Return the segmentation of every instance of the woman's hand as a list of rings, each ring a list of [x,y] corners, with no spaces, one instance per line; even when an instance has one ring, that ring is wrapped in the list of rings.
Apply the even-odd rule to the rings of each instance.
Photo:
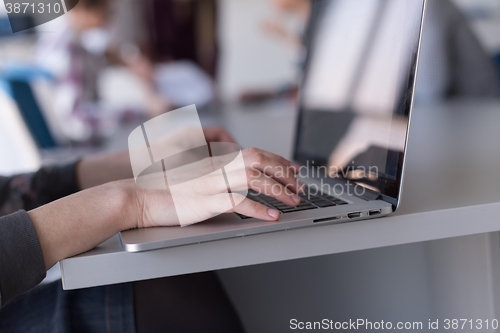
[[[300,197],[296,194],[303,190],[303,185],[295,178],[300,167],[277,155],[255,148],[251,148],[242,151],[242,164],[231,162],[225,169],[225,176],[229,183],[231,193],[229,193],[221,171],[212,172],[196,179],[188,178],[194,170],[205,170],[210,169],[211,161],[206,159],[174,170],[173,175],[168,181],[169,185],[168,189],[157,189],[157,184],[165,185],[165,177],[163,173],[149,175],[142,188],[138,186],[136,191],[137,227],[187,225],[203,221],[219,214],[227,212],[235,212],[248,216],[269,221],[276,221],[279,217],[280,213],[246,197],[248,189],[273,197],[289,206],[297,206],[300,202]]]

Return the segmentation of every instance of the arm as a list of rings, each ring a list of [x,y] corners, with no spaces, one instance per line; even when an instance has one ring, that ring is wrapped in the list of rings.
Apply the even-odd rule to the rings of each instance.
[[[92,157],[81,161],[62,166],[43,167],[37,172],[9,177],[0,177],[0,307],[16,296],[36,286],[45,276],[46,270],[55,263],[51,248],[59,248],[58,253],[68,256],[81,252],[112,236],[122,228],[116,221],[122,222],[127,219],[120,219],[121,209],[116,209],[119,203],[127,200],[116,198],[119,187],[105,186],[98,190],[81,192],[71,196],[82,188],[86,188],[117,179],[128,178],[127,170],[130,166],[127,153],[118,153],[113,155]],[[100,204],[107,208],[97,217],[93,204],[96,200],[100,200]],[[85,223],[79,226],[80,219],[86,219]],[[69,237],[69,242],[58,236]],[[131,193],[123,190],[120,195]],[[42,224],[39,216],[44,215]],[[65,200],[57,200],[69,195]],[[71,246],[72,251],[68,251],[67,246]],[[28,214],[25,210],[32,210]],[[49,242],[54,244],[48,247]],[[113,218],[108,217],[112,214]]]
[[[45,268],[49,269],[59,260],[72,256],[90,249],[109,238],[120,231],[136,227],[135,184],[131,181],[122,181],[107,184],[83,191],[53,202],[28,212],[39,239],[45,263]]]
[[[221,191],[211,188],[206,193],[187,192],[183,205],[175,207],[169,190],[146,190],[138,188],[133,180],[123,180],[91,188],[77,193],[33,210],[28,213],[38,234],[47,270],[60,260],[91,249],[120,231],[140,227],[180,225],[176,215],[179,210],[186,212],[196,211],[196,216],[192,222],[200,222],[218,213],[234,212],[268,221],[277,221],[280,213],[249,199],[245,199],[232,209],[228,210],[220,204],[220,195],[226,188]],[[274,197],[287,205],[294,206],[300,202],[300,198],[294,193],[300,192],[302,185],[295,178],[299,167],[283,158],[270,153],[251,148],[244,151],[246,174],[245,182],[248,187]],[[290,169],[293,171],[288,174],[282,172]]]
[[[0,307],[10,299],[37,285],[45,275],[45,270],[64,258],[89,250],[120,231],[133,228],[160,225],[180,225],[168,190],[158,191],[139,190],[133,179],[117,181],[98,186],[92,187],[106,181],[127,176],[130,170],[127,152],[95,157],[81,161],[76,167],[72,166],[73,173],[72,183],[80,185],[84,190],[32,210],[27,213],[22,211],[0,218]],[[244,150],[245,161],[254,166],[251,170],[246,166],[249,187],[272,196],[291,206],[298,204],[298,197],[292,192],[298,192],[301,184],[296,182],[295,175],[299,167],[276,155],[255,149]],[[203,214],[197,217],[197,222],[208,218],[207,214],[233,211],[265,220],[276,221],[280,213],[248,199],[230,210],[219,208],[218,192],[209,192],[200,194],[203,200],[196,202],[187,199],[188,204],[179,208],[185,211],[197,209]],[[208,139],[211,135],[220,136],[209,139],[216,141],[232,141],[230,137],[215,130],[218,134],[206,133]],[[277,175],[288,167],[293,170],[291,175]],[[48,191],[57,183],[46,182]],[[271,187],[282,189],[271,194]],[[46,199],[56,199],[54,193]],[[75,185],[73,191],[79,188]]]
[[[0,177],[0,307],[17,295],[37,285],[45,276],[46,269],[43,255],[37,233],[26,211],[40,206],[78,191],[75,168],[76,163],[62,166],[43,167],[37,172],[9,177]]]
[[[77,181],[81,189],[88,189],[108,182],[133,178],[129,155],[128,151],[123,151],[118,153],[98,155],[83,160],[77,165],[76,173]],[[208,127],[203,129],[206,140],[210,142],[235,142],[231,135],[223,129],[219,127]]]
[[[79,253],[91,248],[127,226],[119,224],[127,220],[121,217],[125,210],[120,208],[118,204],[128,202],[122,197],[131,192],[123,189],[119,186],[105,185],[100,188],[77,193],[80,189],[98,185],[115,179],[128,178],[127,167],[130,169],[127,152],[93,157],[63,166],[45,167],[34,173],[18,175],[10,177],[0,177],[0,232],[0,307],[16,296],[36,286],[45,276],[47,270],[61,258]],[[57,254],[63,257],[53,256],[53,249],[57,249]]]

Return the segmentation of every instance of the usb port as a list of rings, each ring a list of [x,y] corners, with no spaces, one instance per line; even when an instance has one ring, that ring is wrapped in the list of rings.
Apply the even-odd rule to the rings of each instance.
[[[381,209],[377,209],[379,210],[370,210],[369,212],[369,216],[372,216],[381,214]]]
[[[347,216],[352,219],[355,218],[357,218],[361,217],[361,212],[357,212],[353,213],[349,213]]]

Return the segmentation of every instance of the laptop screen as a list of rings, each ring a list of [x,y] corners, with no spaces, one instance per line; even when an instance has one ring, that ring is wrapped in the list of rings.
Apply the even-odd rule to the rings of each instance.
[[[307,36],[307,57],[300,96],[300,110],[294,158],[304,165],[324,170],[323,177],[347,179],[383,195],[395,199],[399,196],[410,111],[412,105],[421,29],[423,18],[425,0],[314,0]]]

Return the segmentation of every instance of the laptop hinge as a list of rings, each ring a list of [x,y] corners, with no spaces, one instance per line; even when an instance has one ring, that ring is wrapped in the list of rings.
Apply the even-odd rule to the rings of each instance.
[[[371,190],[365,188],[362,195],[356,195],[361,198],[368,201],[377,200],[383,200],[383,196],[381,194]]]
[[[393,198],[379,193],[366,188],[363,195],[359,195],[355,194],[356,196],[361,198],[367,201],[377,200],[381,200],[391,204],[394,210],[397,204],[397,200]]]

